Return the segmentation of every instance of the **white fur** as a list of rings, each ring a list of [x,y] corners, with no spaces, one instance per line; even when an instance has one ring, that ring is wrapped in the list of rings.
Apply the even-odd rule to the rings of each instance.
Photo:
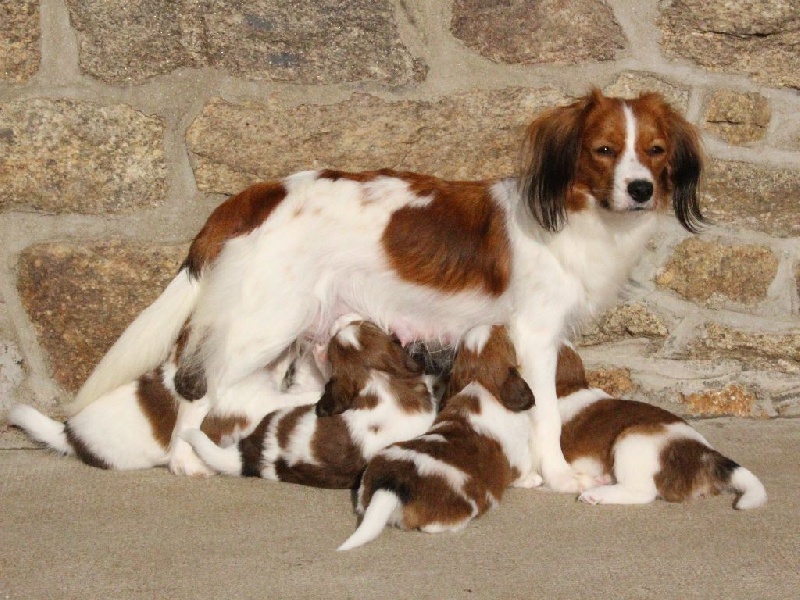
[[[386,490],[377,490],[374,494],[358,528],[348,539],[337,548],[338,551],[346,551],[365,544],[377,538],[387,525],[396,522],[399,518],[398,514],[401,508],[400,501],[394,493]]]
[[[545,232],[528,217],[518,195],[518,181],[509,178],[491,185],[492,198],[505,213],[513,260],[510,288],[497,298],[478,290],[453,293],[404,281],[389,268],[380,240],[393,211],[406,206],[425,206],[432,198],[415,196],[403,180],[383,176],[367,182],[325,179],[312,172],[302,172],[283,180],[288,194],[263,224],[248,234],[227,241],[218,257],[186,299],[192,301],[190,348],[202,347],[209,397],[213,406],[249,375],[275,359],[298,338],[325,342],[331,325],[339,315],[356,312],[387,330],[396,332],[403,343],[413,340],[455,342],[476,324],[509,323],[523,375],[535,394],[538,408],[532,418],[534,443],[537,447],[542,475],[551,488],[577,492],[581,486],[565,461],[559,445],[560,425],[554,383],[557,350],[562,340],[584,321],[614,300],[633,264],[639,259],[656,220],[651,213],[611,213],[595,208],[570,214],[563,229],[556,234]],[[121,376],[110,363],[126,362],[126,373],[140,372],[176,338],[174,304],[169,291],[131,325],[131,331],[146,330],[145,341],[127,332],[92,376],[96,381],[118,381]],[[167,312],[170,327],[156,328],[151,324],[164,322]],[[96,394],[82,393],[82,403]]]
[[[220,473],[233,476],[240,476],[242,467],[241,453],[236,445],[231,445],[224,448],[215,444],[205,433],[198,429],[190,429],[183,432],[182,436],[185,441],[190,444],[201,460],[213,470]]]
[[[627,187],[629,183],[635,180],[643,180],[653,182],[652,173],[640,162],[636,149],[636,120],[631,108],[623,105],[624,116],[626,129],[625,146],[615,171],[613,197],[613,202],[617,211],[632,208],[638,205],[629,195]],[[638,206],[644,206],[653,202],[652,199]]]
[[[66,437],[64,424],[49,418],[30,406],[19,404],[13,406],[9,412],[8,419],[10,424],[22,428],[35,440],[48,446],[61,454],[70,455],[75,453]]]
[[[744,467],[740,466],[732,472],[731,484],[734,489],[741,494],[735,505],[736,509],[744,510],[756,508],[765,504],[767,500],[767,495],[763,485],[757,477]]]

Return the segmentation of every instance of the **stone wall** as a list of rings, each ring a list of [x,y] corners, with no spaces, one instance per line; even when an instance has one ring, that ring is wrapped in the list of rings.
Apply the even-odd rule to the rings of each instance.
[[[11,402],[28,400],[56,414],[127,323],[156,297],[180,263],[187,244],[217,202],[251,182],[313,167],[417,169],[452,178],[498,177],[515,171],[522,128],[537,111],[585,93],[591,85],[621,96],[652,88],[661,91],[702,130],[709,161],[702,202],[714,225],[692,237],[667,215],[619,304],[583,334],[582,347],[596,383],[625,396],[648,400],[693,415],[798,416],[800,403],[800,0],[513,0],[503,3],[458,0],[16,0],[0,3],[0,315],[0,419]]]

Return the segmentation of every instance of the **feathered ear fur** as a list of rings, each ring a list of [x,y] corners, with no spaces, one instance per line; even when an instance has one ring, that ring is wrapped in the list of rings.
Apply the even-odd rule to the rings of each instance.
[[[673,206],[676,217],[684,228],[693,233],[698,231],[707,221],[700,211],[697,195],[697,187],[702,174],[703,162],[701,145],[695,128],[676,112],[672,111],[670,122],[671,136],[674,142],[674,147],[669,166],[673,189]]]
[[[594,89],[586,97],[568,106],[548,110],[535,119],[529,127],[524,148],[522,172],[519,179],[521,196],[538,223],[548,231],[557,232],[563,227],[566,216],[566,197],[574,177],[579,156],[586,116],[591,108],[603,100],[600,90]]]
[[[513,412],[520,412],[532,408],[535,403],[535,398],[529,386],[521,376],[516,368],[512,367],[508,369],[508,375],[500,389],[499,401],[508,409]]]

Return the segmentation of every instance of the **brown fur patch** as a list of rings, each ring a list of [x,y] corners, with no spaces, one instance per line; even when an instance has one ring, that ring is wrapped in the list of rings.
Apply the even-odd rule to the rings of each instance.
[[[452,182],[408,172],[398,172],[391,175],[407,181],[411,192],[422,198],[432,198],[429,204],[422,206],[406,206],[394,212],[383,234],[382,245],[392,267],[402,278],[412,282],[450,292],[477,290],[496,296],[501,295],[509,285],[511,268],[510,249],[504,211],[493,202],[487,182]]]
[[[284,415],[278,424],[276,434],[276,440],[281,450],[285,450],[288,446],[291,439],[292,435],[296,428],[299,420],[308,414],[313,411],[314,406],[301,406],[293,409]]]
[[[163,370],[159,369],[144,375],[137,381],[136,388],[137,400],[141,410],[148,420],[152,429],[153,437],[162,448],[168,449],[177,418],[177,400],[163,384]]]
[[[265,416],[250,435],[240,440],[238,445],[241,456],[242,464],[242,475],[246,477],[260,477],[261,475],[263,448],[265,437],[271,423],[277,413],[273,412]]]
[[[624,436],[634,434],[653,434],[662,431],[665,425],[683,420],[665,410],[645,403],[613,399],[602,399],[588,406],[563,425],[561,435],[561,445],[566,461],[571,462],[582,457],[589,457],[597,460],[602,464],[605,472],[611,473],[613,469],[613,445]]]
[[[261,225],[269,216],[274,209],[286,197],[286,189],[282,183],[273,181],[255,184],[225,201],[214,210],[199,233],[192,242],[184,265],[195,278],[217,258],[227,240],[249,233]]]
[[[661,469],[654,478],[659,494],[662,498],[670,502],[680,502],[701,496],[716,495],[727,488],[731,472],[739,465],[697,440],[689,439],[678,439],[670,442],[664,447],[660,455]]]
[[[81,461],[90,466],[109,470],[112,467],[103,459],[96,455],[70,427],[68,421],[65,425],[65,434],[68,442],[75,452],[77,456]]]
[[[590,387],[587,381],[585,369],[581,358],[575,350],[563,344],[559,350],[556,375],[556,391],[559,398],[564,397],[580,390],[589,388]]]
[[[224,436],[228,436],[232,434],[236,431],[241,431],[247,429],[250,424],[249,419],[242,415],[232,415],[220,416],[222,415],[209,414],[203,421],[201,425],[201,431],[207,435],[215,444],[219,444]]]

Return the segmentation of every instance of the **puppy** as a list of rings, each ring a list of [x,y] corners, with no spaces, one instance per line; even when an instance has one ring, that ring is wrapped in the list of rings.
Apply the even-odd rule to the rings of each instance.
[[[249,436],[226,448],[220,448],[201,430],[189,430],[183,434],[201,459],[214,469],[228,475],[255,476],[281,481],[327,488],[354,488],[367,462],[376,452],[392,443],[418,436],[431,425],[436,413],[430,386],[419,365],[404,351],[399,342],[370,322],[356,320],[345,325],[332,338],[327,349],[332,375],[318,404],[282,410],[268,414]]]
[[[9,411],[9,422],[22,429],[33,439],[64,455],[75,455],[86,464],[104,469],[125,470],[141,469],[170,464],[173,453],[174,429],[179,416],[189,404],[176,391],[173,384],[182,344],[178,344],[164,364],[130,383],[122,385],[106,394],[63,423],[50,418],[30,406],[18,404]],[[313,361],[310,350],[301,352],[294,346],[271,365],[253,374],[234,390],[235,405],[222,405],[203,419],[201,427],[205,434],[217,443],[238,432],[251,430],[266,413],[280,408],[313,402],[319,397],[318,387],[322,377]],[[207,475],[213,473],[201,463],[190,473]],[[284,390],[279,394],[267,393],[278,386]]]
[[[355,532],[338,550],[348,550],[364,544],[377,537],[387,524],[429,532],[456,531],[466,526],[469,521],[499,503],[506,488],[513,483],[522,484],[530,469],[529,436],[529,418],[526,413],[534,404],[533,394],[518,372],[514,349],[503,327],[480,326],[467,333],[456,356],[444,405],[431,428],[424,434],[412,440],[395,444],[379,452],[369,463],[364,473],[358,493],[357,512],[364,517]]]
[[[582,360],[573,349],[563,345],[559,355],[557,371],[557,389],[559,397],[559,409],[563,424],[561,444],[566,458],[588,489],[579,495],[579,500],[589,504],[647,504],[659,497],[670,502],[679,502],[727,491],[738,494],[734,507],[738,509],[756,508],[764,504],[767,498],[763,485],[751,472],[713,449],[703,437],[682,419],[663,409],[641,402],[613,399],[601,390],[588,387]]]

